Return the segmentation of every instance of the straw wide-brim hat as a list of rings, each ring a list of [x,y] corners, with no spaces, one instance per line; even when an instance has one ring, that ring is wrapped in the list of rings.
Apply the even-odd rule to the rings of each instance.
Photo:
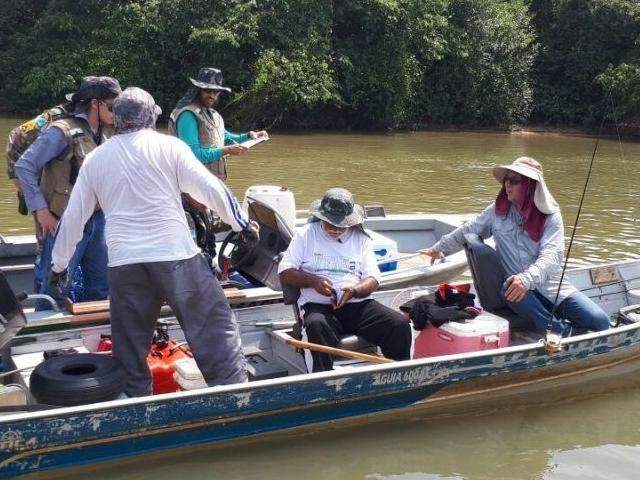
[[[551,214],[559,211],[559,206],[546,185],[541,164],[532,158],[528,157],[518,157],[512,164],[508,165],[497,166],[493,168],[493,175],[499,183],[503,183],[504,178],[508,170],[537,181],[534,197],[534,202],[537,208],[544,214]]]
[[[353,195],[347,190],[340,188],[332,188],[326,192],[322,198],[313,202],[309,209],[309,214],[317,219],[323,220],[337,227],[346,228],[361,225],[364,220],[364,211],[362,207],[354,202]]]

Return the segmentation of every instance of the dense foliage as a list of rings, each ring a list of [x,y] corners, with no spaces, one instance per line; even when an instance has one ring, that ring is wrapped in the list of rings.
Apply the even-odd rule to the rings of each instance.
[[[222,104],[229,123],[301,128],[387,129],[453,125],[506,127],[527,122],[591,126],[612,102],[619,117],[630,123],[640,117],[640,3],[636,0],[131,0],[4,0],[0,20],[0,103],[6,111],[33,112],[62,99],[63,94],[73,90],[82,75],[109,74],[118,77],[123,85],[137,85],[149,90],[167,114],[188,86],[188,79],[203,65],[220,67],[234,92]]]

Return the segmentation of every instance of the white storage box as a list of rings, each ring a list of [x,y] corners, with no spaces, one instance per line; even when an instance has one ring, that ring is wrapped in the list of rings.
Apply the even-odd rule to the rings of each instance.
[[[629,306],[630,305],[635,305],[640,304],[640,289],[632,289],[628,291]]]
[[[377,232],[367,229],[366,232],[371,237],[375,254],[378,261],[390,259],[395,259],[399,256],[398,251],[397,242]],[[384,263],[379,263],[378,265],[381,272],[396,270],[398,264],[397,260]]]
[[[174,381],[184,390],[194,390],[208,387],[202,375],[193,358],[178,360],[175,364]]]

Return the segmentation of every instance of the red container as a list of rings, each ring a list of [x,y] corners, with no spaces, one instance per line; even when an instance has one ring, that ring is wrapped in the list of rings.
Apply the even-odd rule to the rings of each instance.
[[[110,336],[108,335],[104,335],[106,336],[102,336],[97,348],[97,352],[111,352],[112,350],[112,341]]]
[[[181,389],[174,380],[173,375],[175,371],[175,362],[187,358],[192,358],[192,355],[187,346],[177,347],[175,342],[170,340],[165,348],[158,348],[154,343],[147,357],[148,365],[152,375],[153,383],[153,394],[157,394],[175,392]]]
[[[414,358],[420,358],[445,355],[500,348],[509,346],[510,338],[509,324],[507,320],[487,312],[483,312],[478,316],[464,322],[448,322],[438,328],[428,324],[415,339]]]

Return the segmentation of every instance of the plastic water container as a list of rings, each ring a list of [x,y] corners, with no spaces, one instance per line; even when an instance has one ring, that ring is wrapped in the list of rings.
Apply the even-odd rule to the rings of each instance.
[[[377,232],[367,229],[366,231],[369,235],[371,237],[375,254],[378,261],[397,258],[399,256],[397,242]],[[381,272],[393,271],[397,269],[398,264],[397,260],[393,261],[380,263],[378,265]]]
[[[416,337],[414,349],[414,358],[419,358],[462,353],[507,347],[510,343],[509,322],[505,319],[488,312],[484,312],[474,318],[463,322],[447,322],[438,328],[429,324]]]
[[[260,201],[274,209],[286,222],[293,232],[294,232],[296,220],[296,208],[294,196],[292,191],[285,187],[269,185],[255,185],[250,187],[246,190],[244,200],[242,206],[246,212],[248,208],[248,197]]]

